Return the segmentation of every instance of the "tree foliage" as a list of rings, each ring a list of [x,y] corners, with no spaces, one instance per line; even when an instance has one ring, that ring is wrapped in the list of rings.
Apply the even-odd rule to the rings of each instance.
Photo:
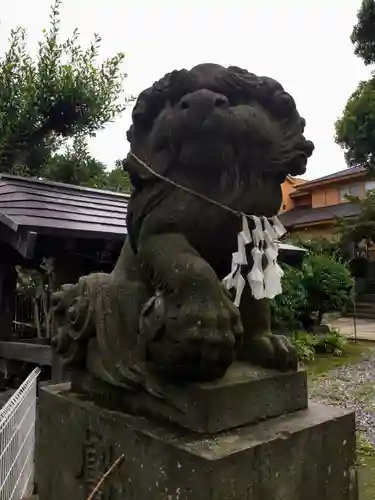
[[[350,201],[357,203],[359,208],[359,212],[356,216],[340,221],[339,228],[341,235],[341,240],[343,244],[349,243],[351,242],[358,243],[363,240],[371,241],[375,241],[375,190],[369,190],[364,198],[352,197],[348,197]]]
[[[363,166],[375,171],[375,77],[374,73],[369,80],[360,82],[356,90],[350,97],[345,107],[342,117],[338,119],[335,125],[336,135],[336,141],[344,150],[345,158],[349,166]],[[368,65],[375,63],[375,0],[363,0],[357,15],[357,22],[353,29],[351,36],[355,54],[363,59],[364,63]]]
[[[27,50],[25,29],[20,27],[11,31],[8,50],[0,61],[0,172],[8,172],[34,176],[50,173],[57,174],[54,168],[46,169],[45,165],[68,138],[80,136],[92,136],[125,109],[126,99],[119,100],[125,76],[121,69],[124,53],[119,53],[101,63],[98,60],[101,38],[97,33],[87,49],[83,49],[79,43],[79,32],[75,30],[70,38],[62,42],[59,40],[61,0],[55,0],[51,8],[49,29],[43,31],[43,38],[40,43],[36,61],[31,57]],[[99,166],[91,166],[96,173]],[[81,171],[72,177],[82,175]]]
[[[105,189],[127,193],[131,191],[131,186],[128,174],[124,172],[122,165],[122,161],[117,160],[113,170],[108,171],[105,164],[97,160],[91,156],[88,150],[87,142],[83,136],[76,136],[71,146],[67,146],[65,151],[57,153],[50,158],[45,164],[41,172],[42,177],[50,180],[84,186],[88,187]]]
[[[357,23],[354,27],[351,36],[351,40],[354,45],[354,50],[355,54],[363,59],[366,65],[375,63],[375,32],[374,28],[375,24],[375,0],[363,0],[360,8],[357,14]]]
[[[337,121],[335,126],[336,132],[336,141],[344,150],[345,158],[349,166],[365,166],[371,170],[375,168],[375,76],[369,80],[361,82],[356,90],[349,99],[344,110],[343,116]]]
[[[123,160],[115,160],[115,167],[107,173],[105,184],[106,188],[111,190],[120,192],[131,193],[132,187],[128,174],[124,171],[123,166]]]
[[[106,174],[106,168],[104,164],[98,161],[89,154],[86,140],[81,136],[77,136],[74,140],[72,146],[67,146],[65,152],[61,152],[54,155],[45,163],[41,172],[41,176],[50,180],[97,188],[103,187],[104,178]]]

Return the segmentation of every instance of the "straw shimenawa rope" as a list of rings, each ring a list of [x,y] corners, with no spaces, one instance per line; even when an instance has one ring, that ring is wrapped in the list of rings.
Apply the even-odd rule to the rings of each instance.
[[[239,217],[244,216],[250,218],[250,216],[241,212],[235,210],[213,199],[191,189],[187,187],[177,183],[153,170],[152,168],[139,158],[134,153],[130,152],[129,155],[142,167],[154,176],[177,188],[194,196],[202,199],[209,203],[213,204],[221,208],[230,212]]]

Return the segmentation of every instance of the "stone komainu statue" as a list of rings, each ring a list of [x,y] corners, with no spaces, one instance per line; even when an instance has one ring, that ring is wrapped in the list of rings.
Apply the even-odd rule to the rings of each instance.
[[[110,383],[130,386],[145,385],[155,374],[174,380],[211,380],[222,376],[235,358],[283,370],[298,368],[295,353],[287,338],[271,334],[269,299],[254,300],[249,287],[245,288],[238,310],[220,281],[230,272],[232,253],[236,251],[241,221],[235,214],[173,185],[143,168],[137,158],[152,168],[155,173],[238,212],[270,217],[277,213],[282,201],[281,186],[287,175],[302,175],[315,146],[303,136],[305,121],[298,114],[293,98],[273,79],[257,76],[235,66],[226,68],[213,64],[201,64],[190,70],[173,71],[140,94],[133,112],[133,122],[127,135],[132,150],[124,164],[134,188],[128,205],[127,224],[128,236],[112,274],[100,273],[82,277],[77,284],[64,286],[54,297],[57,332],[52,344],[71,367],[85,370]]]

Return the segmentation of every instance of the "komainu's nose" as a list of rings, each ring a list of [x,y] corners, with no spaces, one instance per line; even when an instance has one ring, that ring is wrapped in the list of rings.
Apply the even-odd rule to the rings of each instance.
[[[207,114],[211,113],[216,109],[227,109],[229,106],[229,102],[226,96],[206,89],[202,89],[186,95],[181,99],[179,105],[181,109],[186,110],[200,114]]]

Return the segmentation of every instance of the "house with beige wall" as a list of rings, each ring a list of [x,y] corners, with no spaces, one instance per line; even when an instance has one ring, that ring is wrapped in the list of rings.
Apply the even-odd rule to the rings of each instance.
[[[375,181],[371,179],[366,169],[361,167],[353,167],[309,181],[304,181],[293,184],[287,179],[283,187],[283,204],[280,211],[280,219],[289,232],[297,233],[308,238],[319,236],[330,238],[334,237],[336,230],[336,224],[338,219],[355,216],[359,212],[358,204],[348,201],[346,195],[363,197],[368,190],[375,189]]]
[[[292,197],[291,199],[291,194],[294,193],[297,187],[298,186],[309,181],[297,177],[287,176],[286,180],[282,185],[282,204],[280,208],[280,213],[294,208],[294,203]]]

